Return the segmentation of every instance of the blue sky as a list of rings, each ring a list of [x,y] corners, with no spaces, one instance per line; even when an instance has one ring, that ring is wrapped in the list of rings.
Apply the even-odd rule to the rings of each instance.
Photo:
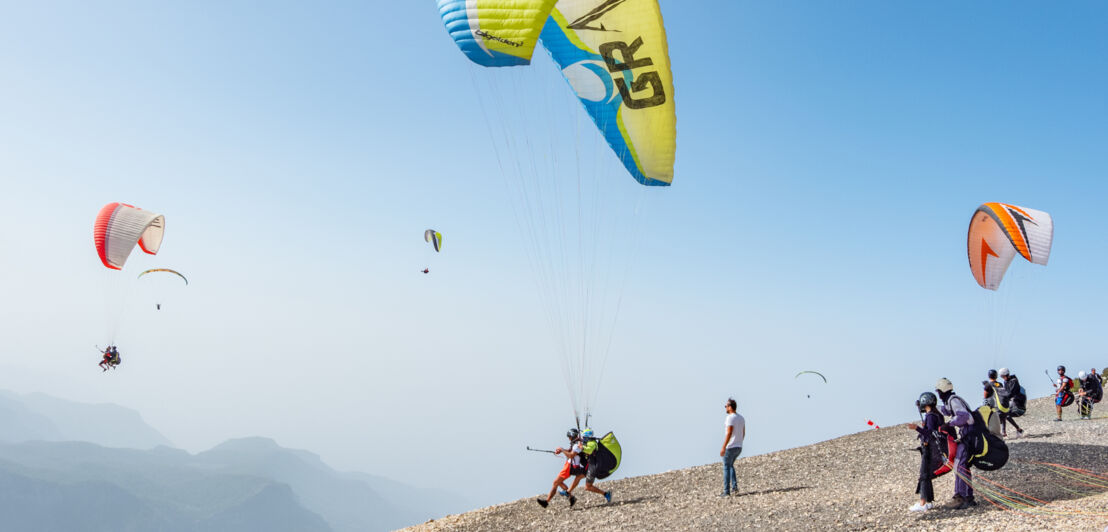
[[[130,406],[177,443],[195,452],[235,436],[267,435],[287,446],[311,449],[337,467],[383,474],[418,485],[450,486],[488,504],[543,491],[558,464],[520,449],[558,444],[569,420],[565,390],[546,333],[488,137],[466,128],[482,122],[469,66],[445,34],[433,2],[141,4],[17,3],[0,18],[0,177],[5,205],[0,215],[0,280],[3,387]],[[1103,211],[1108,163],[1108,8],[1101,3],[673,2],[663,2],[676,88],[678,145],[674,186],[650,196],[647,225],[617,327],[596,420],[620,434],[628,453],[620,474],[643,474],[710,462],[718,451],[723,399],[734,394],[748,418],[750,454],[798,445],[912,417],[914,397],[945,375],[970,398],[988,366],[1009,365],[1033,394],[1047,393],[1043,368],[1108,366],[1103,337],[1106,250]],[[91,346],[104,340],[105,275],[91,246],[91,224],[98,207],[110,201],[127,201],[166,214],[168,236],[159,257],[135,257],[127,268],[170,266],[187,273],[192,284],[156,314],[138,287],[130,293],[120,336],[126,367],[101,376]],[[1057,235],[1048,268],[1015,263],[995,299],[974,284],[965,256],[965,231],[974,208],[985,201],[1007,202],[1051,212]],[[448,234],[434,275],[421,276],[426,226]],[[801,369],[820,369],[831,382],[808,399],[791,377]],[[986,330],[993,298],[1010,324],[1002,338]],[[473,451],[495,458],[504,471],[474,472]]]

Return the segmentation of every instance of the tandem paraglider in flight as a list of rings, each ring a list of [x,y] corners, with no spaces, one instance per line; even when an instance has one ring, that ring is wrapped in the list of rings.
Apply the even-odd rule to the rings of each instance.
[[[121,361],[115,340],[123,311],[127,289],[121,284],[128,281],[120,274],[136,245],[146,254],[153,255],[158,253],[164,237],[165,220],[163,215],[126,204],[115,202],[103,206],[94,220],[94,247],[108,277],[105,283],[107,294],[104,307],[107,316],[109,347],[104,350],[97,349],[102,355],[100,366],[105,370],[118,366]]]
[[[626,283],[645,227],[645,199],[673,182],[676,141],[676,122],[674,89],[665,29],[658,0],[437,0],[441,16],[450,38],[471,62],[476,102],[484,113],[508,192],[514,199],[511,208],[536,285],[542,313],[559,359],[578,428],[587,427],[602,388],[601,379],[613,341]],[[540,43],[550,55],[534,53]]]

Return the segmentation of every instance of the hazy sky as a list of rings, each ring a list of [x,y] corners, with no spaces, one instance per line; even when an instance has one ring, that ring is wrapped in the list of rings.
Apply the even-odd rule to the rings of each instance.
[[[381,474],[415,485],[449,488],[487,504],[544,491],[561,464],[523,447],[559,445],[573,417],[488,137],[457,126],[482,122],[469,66],[443,30],[434,1],[415,2],[6,2],[0,17],[0,339],[0,388],[131,407],[176,444],[195,453],[232,437],[259,435],[318,453],[335,467]],[[1108,6],[1102,2],[719,2],[663,1],[677,94],[678,146],[674,185],[651,196],[647,226],[627,288],[593,425],[619,433],[626,453],[619,475],[645,474],[715,461],[722,436],[723,400],[734,394],[748,420],[747,455],[789,447],[914,417],[914,398],[944,375],[973,400],[987,368],[1006,364],[1036,396],[1049,391],[1043,369],[1108,366],[1104,337],[1108,137]],[[975,207],[986,201],[1010,202],[1052,213],[1056,236],[1049,267],[1015,262],[997,298],[977,286],[967,266],[965,232]],[[92,246],[92,220],[103,203],[125,201],[167,215],[166,240],[158,256],[133,255],[125,276],[110,278]],[[101,375],[93,345],[107,341],[106,307],[128,294],[118,339],[125,361],[118,371]],[[159,265],[181,270],[192,285],[169,288],[162,311],[130,275]],[[423,275],[427,226],[449,235],[432,275]],[[800,369],[820,369],[830,380],[826,387],[793,381]]]

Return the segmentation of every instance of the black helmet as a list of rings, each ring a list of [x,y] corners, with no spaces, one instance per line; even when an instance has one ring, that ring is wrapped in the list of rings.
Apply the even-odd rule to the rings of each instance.
[[[1066,369],[1064,365],[1060,365],[1057,367],[1057,371],[1061,371],[1065,373]]]
[[[579,438],[579,430],[576,428],[571,428],[566,433],[567,437],[571,440],[575,440]]]
[[[989,369],[987,375],[989,379],[996,379],[997,377],[997,371],[994,369]]]
[[[922,412],[925,406],[930,406],[935,407],[937,404],[937,398],[934,393],[928,392],[923,392],[920,396],[916,403],[918,408]]]

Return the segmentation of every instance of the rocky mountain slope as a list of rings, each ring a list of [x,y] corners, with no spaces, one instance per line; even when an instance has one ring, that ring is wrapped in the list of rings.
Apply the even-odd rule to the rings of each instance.
[[[1063,422],[1055,422],[1052,398],[1030,401],[1028,414],[1017,420],[1025,430],[1024,437],[1008,439],[1012,459],[1003,469],[993,472],[973,471],[980,484],[995,489],[987,481],[1006,486],[1043,502],[1019,512],[988,501],[983,490],[978,491],[979,506],[966,510],[941,509],[953,494],[953,474],[935,480],[936,509],[918,515],[906,509],[918,499],[914,492],[919,462],[914,431],[902,424],[850,435],[808,446],[739,459],[736,464],[740,484],[739,495],[721,499],[722,475],[719,463],[602,483],[613,492],[613,501],[606,504],[601,496],[579,490],[577,506],[569,509],[567,499],[558,497],[548,510],[540,507],[530,498],[451,516],[406,529],[417,532],[531,530],[725,530],[746,529],[795,530],[1104,530],[1108,523],[1108,410],[1102,403],[1093,420],[1077,420],[1076,406],[1066,409]],[[1076,478],[1041,462],[1055,463],[1095,472],[1103,478]]]

